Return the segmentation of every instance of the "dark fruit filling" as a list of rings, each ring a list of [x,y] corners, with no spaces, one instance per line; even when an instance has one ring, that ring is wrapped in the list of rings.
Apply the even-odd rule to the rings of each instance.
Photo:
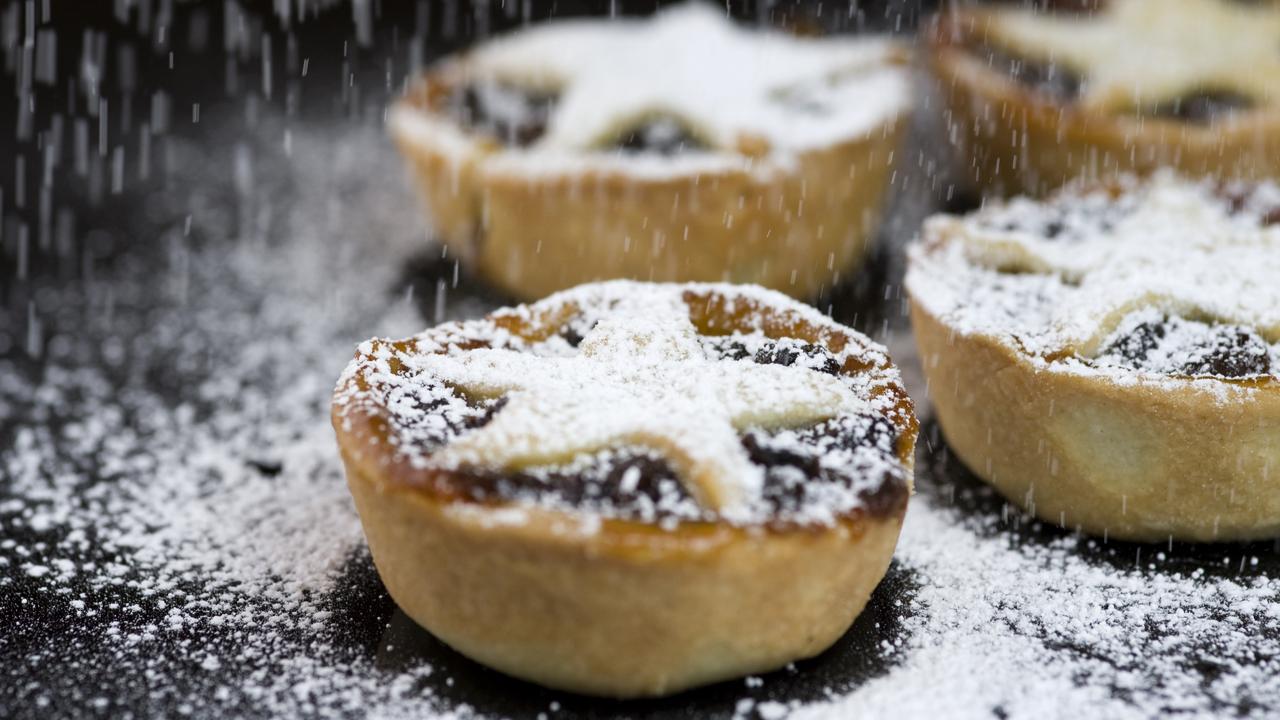
[[[1106,193],[1094,193],[1087,195],[1064,199],[1047,206],[1037,205],[1031,206],[1014,203],[1008,206],[1002,211],[992,213],[990,219],[984,222],[988,227],[1009,232],[1027,232],[1043,239],[1064,242],[1080,242],[1111,231],[1133,211],[1133,201],[1122,197],[1118,199]]]
[[[388,394],[388,405],[395,417],[401,433],[417,447],[430,450],[438,449],[463,432],[487,425],[506,402],[505,398],[485,400],[474,400],[466,398],[441,385],[430,386],[430,395],[417,393],[410,387],[393,388]]]
[[[987,62],[992,69],[1008,76],[1024,86],[1062,102],[1077,100],[1085,89],[1085,79],[1080,74],[1058,63],[1026,58],[1008,49],[987,43],[978,42],[970,45],[970,51]],[[1227,116],[1251,109],[1257,105],[1252,97],[1228,90],[1205,89],[1139,109],[1141,115],[1172,119],[1195,124],[1207,124]]]
[[[459,124],[475,132],[491,136],[508,145],[523,147],[532,144],[545,134],[550,117],[559,99],[558,94],[524,88],[502,83],[491,82],[467,85],[455,91],[448,101],[446,110]]]
[[[626,153],[645,153],[669,156],[683,153],[709,150],[709,146],[696,136],[679,120],[669,117],[655,117],[624,132],[610,148]]]
[[[1097,358],[1101,363],[1119,365],[1139,370],[1170,374],[1240,378],[1263,376],[1271,373],[1271,351],[1264,339],[1251,329],[1236,325],[1216,325],[1170,317],[1161,319],[1145,319],[1135,324],[1125,324]]]
[[[810,344],[806,344],[796,348],[789,348],[776,345],[758,350],[753,359],[756,364],[774,364],[786,366],[793,366],[802,356],[808,360],[804,364],[810,368],[827,374],[836,375],[840,371],[840,366],[837,360],[823,348]]]
[[[764,499],[774,513],[801,513],[808,506],[820,503],[824,494],[834,488],[847,489],[859,478],[874,473],[880,474],[871,491],[862,493],[860,498],[872,513],[889,512],[901,498],[901,491],[905,489],[905,474],[900,465],[877,461],[884,457],[893,457],[897,438],[897,429],[883,417],[859,416],[833,419],[803,430],[775,433],[752,432],[743,435],[743,443],[753,463],[765,469]],[[827,466],[821,458],[841,449],[857,459],[851,465]],[[859,449],[880,449],[880,459],[873,454],[862,455]]]
[[[466,473],[465,495],[474,500],[529,498],[551,498],[568,506],[613,509],[622,517],[635,517],[644,514],[646,509],[656,518],[678,515],[681,508],[693,508],[692,499],[669,464],[660,457],[639,451],[597,453],[584,463],[572,468],[544,468],[534,471],[501,472],[472,470]]]
[[[710,348],[720,359],[739,360],[750,358],[757,364],[775,364],[785,366],[797,365],[828,374],[835,375],[840,372],[840,364],[833,354],[820,346],[791,340],[766,342],[753,352],[741,341],[728,338],[714,338],[709,341]]]
[[[753,430],[741,434],[741,442],[750,460],[764,470],[763,503],[774,517],[797,516],[859,484],[858,498],[869,513],[885,514],[895,510],[906,496],[906,474],[896,457],[898,431],[888,419],[870,415],[841,416],[806,428],[772,431]],[[666,459],[644,448],[622,448],[579,457],[567,465],[537,467],[511,472],[470,469],[460,474],[464,481],[451,489],[473,500],[512,499],[548,500],[565,506],[593,509],[614,517],[647,521],[707,519],[707,513],[698,506]],[[393,393],[388,400],[405,406],[400,418],[417,420],[403,426],[404,436],[420,450],[434,451],[465,431],[486,426],[505,403],[505,399],[472,401],[438,384],[423,392],[429,399]],[[704,340],[712,357],[800,367],[835,375],[840,371],[838,359],[823,347],[789,339],[779,341],[710,336]],[[567,327],[558,336],[575,347],[589,328]]]
[[[580,318],[576,318],[564,326],[559,335],[570,347],[575,348],[579,347],[582,342],[594,326],[595,322],[585,322]]]
[[[1153,106],[1143,114],[1197,124],[1207,124],[1224,117],[1253,108],[1256,104],[1250,97],[1230,91],[1222,90],[1207,90],[1186,95]]]
[[[1273,186],[1264,186],[1272,192],[1265,192],[1258,186],[1242,183],[1225,183],[1217,187],[1216,193],[1226,204],[1228,212],[1233,215],[1249,214],[1257,216],[1260,225],[1265,226],[1280,224],[1280,191]]]
[[[1076,99],[1081,95],[1084,85],[1083,77],[1069,68],[1057,63],[1035,60],[1020,56],[1009,50],[985,43],[980,43],[971,47],[971,52],[984,59],[993,70],[1005,74],[1019,83],[1035,91],[1047,95],[1060,102],[1068,102]]]

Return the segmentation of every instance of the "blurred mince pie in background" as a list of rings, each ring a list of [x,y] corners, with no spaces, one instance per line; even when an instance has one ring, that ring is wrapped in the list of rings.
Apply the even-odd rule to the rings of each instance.
[[[1280,177],[1280,3],[1231,0],[1100,0],[1039,5],[953,6],[940,12],[923,30],[930,65],[942,97],[949,144],[956,152],[957,175],[973,190],[1042,195],[1074,178],[1107,179],[1123,172],[1146,172],[1168,166],[1189,174],[1229,179],[1260,179]]]
[[[885,38],[806,39],[739,27],[713,6],[693,3],[670,8],[649,19],[560,20],[504,35],[435,64],[390,112],[391,132],[419,180],[432,227],[450,251],[494,285],[520,298],[535,298],[588,281],[619,278],[659,281],[723,281],[756,283],[802,298],[815,296],[858,267],[873,240],[911,105],[906,50]]]

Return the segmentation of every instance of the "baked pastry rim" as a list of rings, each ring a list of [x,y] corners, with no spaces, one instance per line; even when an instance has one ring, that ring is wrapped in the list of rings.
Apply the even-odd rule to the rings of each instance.
[[[998,489],[1008,500],[1050,522],[1104,537],[1153,542],[1172,539],[1220,542],[1280,536],[1280,503],[1275,503],[1280,474],[1268,469],[1280,465],[1280,449],[1270,450],[1264,438],[1280,435],[1280,376],[1237,378],[1167,374],[1120,368],[1112,372],[1062,362],[1075,356],[1047,357],[1026,352],[1011,334],[957,329],[918,295],[920,284],[930,282],[930,275],[919,271],[920,258],[954,241],[960,219],[945,217],[926,225],[925,239],[911,249],[905,288],[909,296],[913,331],[929,387],[930,402],[949,446],[978,478]],[[1125,459],[1108,449],[1112,441],[1125,442],[1139,436],[1144,444],[1133,454],[1145,462],[1124,472]],[[1184,506],[1163,495],[1175,490],[1198,501]],[[1153,479],[1159,469],[1174,472]]]
[[[917,423],[901,384],[890,375],[891,389],[904,405],[885,415],[900,431],[897,454],[908,472],[908,488],[892,508],[875,514],[856,509],[829,525],[771,528],[767,524],[739,526],[721,522],[681,522],[669,529],[655,523],[603,519],[585,524],[580,512],[503,502],[491,505],[441,496],[419,482],[388,476],[371,450],[389,450],[376,442],[375,415],[334,405],[333,420],[349,482],[382,581],[405,612],[462,653],[502,671],[560,689],[613,697],[653,696],[773,668],[825,650],[848,629],[887,570],[905,514]],[[832,331],[836,323],[815,325],[806,313],[787,307],[767,323],[810,322],[812,331]],[[691,286],[707,293],[705,315],[713,318],[714,293],[724,286]],[[873,372],[892,369],[886,355],[867,362]],[[534,325],[557,322],[553,311],[550,316],[529,314]],[[845,333],[847,342],[865,343],[857,333]],[[513,507],[521,514],[515,523],[505,521]]]
[[[380,577],[392,597],[405,613],[462,654],[506,673],[550,687],[591,695],[624,698],[666,695],[692,687],[774,669],[787,662],[819,654],[837,640],[855,620],[887,571],[903,519],[901,513],[827,529],[823,532],[780,535],[738,533],[710,542],[682,539],[683,552],[648,541],[624,546],[620,551],[586,541],[590,535],[537,532],[529,537],[521,525],[500,525],[452,512],[419,494],[385,493],[348,465],[348,479]],[[800,609],[788,604],[806,598]]]

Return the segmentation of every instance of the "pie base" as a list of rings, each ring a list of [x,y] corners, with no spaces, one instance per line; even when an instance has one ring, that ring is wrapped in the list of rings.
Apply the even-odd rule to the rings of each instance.
[[[506,673],[550,687],[584,694],[622,698],[665,695],[695,686],[768,670],[823,652],[847,630],[888,568],[906,506],[886,515],[852,517],[831,528],[741,530],[721,525],[683,525],[673,531],[622,521],[605,521],[594,531],[582,531],[582,520],[551,510],[529,509],[523,522],[510,523],[511,509],[444,500],[407,486],[378,482],[374,468],[343,448],[348,480],[378,572],[393,599],[411,618],[464,655]]]
[[[1280,536],[1280,387],[1274,379],[1257,381],[1256,391],[1219,402],[1189,381],[1122,385],[1102,375],[1085,375],[1036,367],[1029,358],[988,336],[961,334],[913,302],[912,322],[933,406],[949,447],[975,474],[995,487],[1011,502],[1052,523],[1102,537],[1141,541],[1228,541]]]
[[[928,34],[928,62],[942,98],[949,127],[948,140],[956,152],[956,171],[965,187],[1007,195],[1042,196],[1073,180],[1104,181],[1125,173],[1145,174],[1162,167],[1171,167],[1191,176],[1207,176],[1225,179],[1256,180],[1280,177],[1280,113],[1259,112],[1202,125],[1160,118],[1112,116],[1054,102],[990,67],[957,43],[957,39],[981,30],[989,20],[979,11],[955,13],[941,18]]]
[[[413,169],[432,224],[442,242],[489,283],[520,299],[538,298],[586,282],[618,278],[665,282],[721,281],[758,284],[802,299],[819,295],[843,275],[856,272],[871,249],[893,170],[893,155],[909,123],[899,116],[857,138],[797,156],[794,164],[767,174],[739,169],[652,176],[590,166],[554,173],[520,174],[486,169],[485,158],[497,149],[473,137],[437,142],[424,133],[407,131],[392,118],[392,135]],[[395,112],[424,113],[405,99]]]

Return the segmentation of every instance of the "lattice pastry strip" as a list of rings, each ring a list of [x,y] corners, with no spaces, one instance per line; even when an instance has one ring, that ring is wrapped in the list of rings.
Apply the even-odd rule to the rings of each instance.
[[[1062,64],[1084,76],[1080,102],[1087,107],[1112,111],[1171,102],[1186,94],[1200,92],[1229,92],[1247,99],[1255,107],[1275,107],[1280,100],[1280,9],[1265,4],[1253,5],[1227,0],[1182,0],[1172,3],[1161,0],[1109,0],[1096,15],[1058,15],[1011,10],[997,13],[988,30],[994,40],[1028,57]]]

